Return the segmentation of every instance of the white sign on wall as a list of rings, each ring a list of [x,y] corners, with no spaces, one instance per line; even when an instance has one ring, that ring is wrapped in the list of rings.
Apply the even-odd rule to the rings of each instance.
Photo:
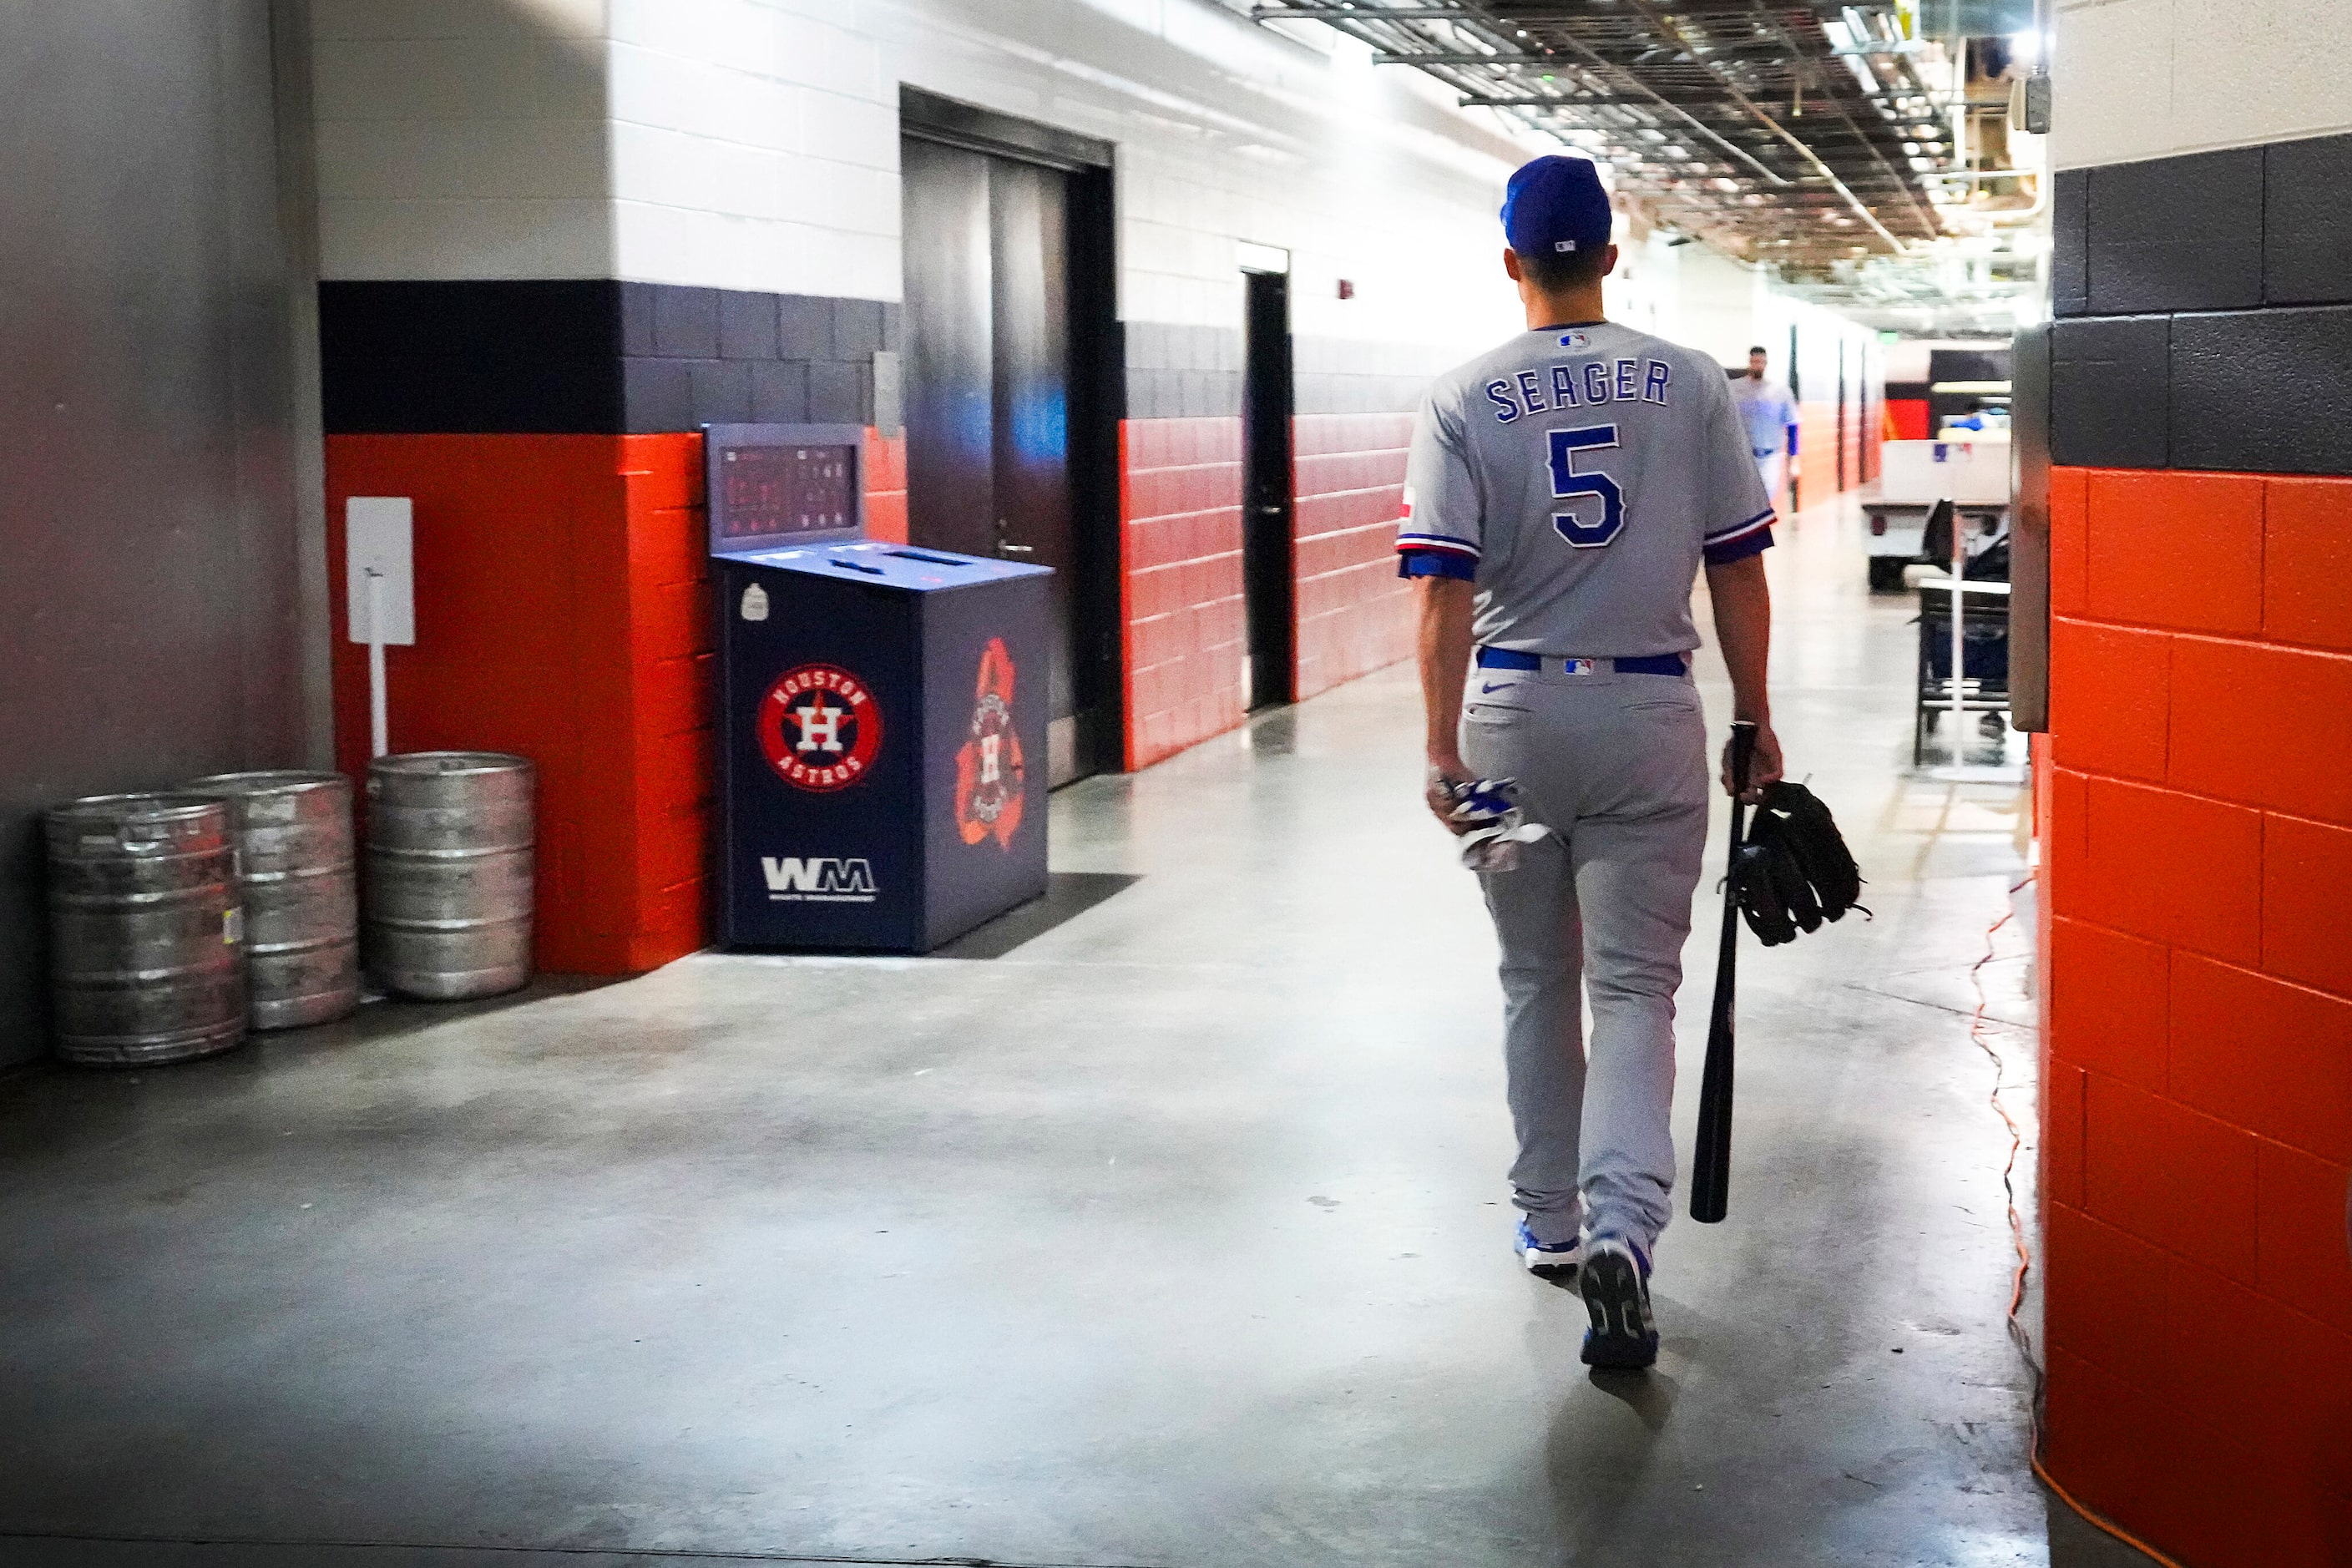
[[[389,646],[415,646],[413,544],[413,505],[410,498],[352,497],[347,501],[347,615],[350,641],[362,644],[379,640]],[[377,609],[383,616],[380,639],[373,635]]]

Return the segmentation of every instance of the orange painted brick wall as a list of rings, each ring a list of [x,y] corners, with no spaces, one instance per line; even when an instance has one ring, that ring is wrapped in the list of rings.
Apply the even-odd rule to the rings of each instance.
[[[2043,1108],[2050,1466],[2072,1490],[2199,1568],[2352,1563],[2352,1260],[2345,1235],[2352,1158],[2352,480],[2062,468],[2053,474],[2051,721],[2045,788],[2046,1049]]]
[[[1120,426],[1121,584],[1126,714],[1125,758],[1129,770],[1143,767],[1241,723],[1244,710],[1244,671],[1246,649],[1242,559],[1242,422],[1237,416],[1127,420]]]
[[[621,973],[651,967],[701,944],[703,853],[708,817],[709,634],[705,589],[699,436],[673,436],[342,435],[327,438],[331,563],[341,576],[342,502],[352,494],[405,495],[415,500],[417,646],[387,649],[390,738],[394,750],[488,749],[530,756],[539,768],[538,963],[548,970]],[[334,666],[339,765],[363,777],[369,733],[364,649],[346,640],[339,580]]]
[[[1296,586],[1295,690],[1302,700],[1404,658],[1413,651],[1410,586],[1397,575],[1396,546],[1412,414],[1307,415],[1293,419],[1294,536]]]
[[[343,501],[352,495],[410,496],[415,503],[418,644],[386,650],[391,743],[395,750],[487,749],[530,756],[540,769],[537,963],[549,971],[602,973],[639,973],[699,948],[707,940],[704,879],[712,823],[711,638],[699,434],[633,436],[337,435],[326,439],[338,766],[363,777],[370,738],[364,648],[348,642],[341,575]],[[868,527],[877,537],[905,540],[904,444],[867,435]]]
[[[1807,400],[1800,404],[1799,425],[1800,452],[1790,469],[1801,483],[1802,503],[1808,505],[1818,504],[1838,493],[1837,477],[1838,449],[1835,402]]]

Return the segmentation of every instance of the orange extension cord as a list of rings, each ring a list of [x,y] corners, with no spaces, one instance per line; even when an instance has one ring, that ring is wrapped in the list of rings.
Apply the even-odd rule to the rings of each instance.
[[[2018,1259],[2007,1314],[2007,1329],[2032,1375],[2029,1457],[2032,1473],[2070,1509],[2094,1527],[2139,1551],[2165,1568],[2184,1568],[2181,1564],[2076,1500],[2047,1470],[2042,1458],[2042,1411],[2044,1374],[2029,1335],[2018,1319],[2032,1259],[2013,1188],[2015,1165],[2021,1148],[2021,1131],[2002,1102],[2007,1063],[1985,1033],[1989,999],[1983,986],[1982,971],[1994,958],[1996,935],[2014,918],[2014,895],[2034,879],[2030,875],[2008,889],[2010,905],[1986,931],[1986,951],[1969,971],[1978,1001],[1969,1024],[1969,1039],[1994,1063],[1995,1078],[1990,1102],[2011,1133],[2011,1149],[2002,1171],[2008,1221]]]

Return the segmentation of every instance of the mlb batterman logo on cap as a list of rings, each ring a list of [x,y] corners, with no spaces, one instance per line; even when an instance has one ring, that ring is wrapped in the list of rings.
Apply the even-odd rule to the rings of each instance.
[[[1510,247],[1522,257],[1589,252],[1609,244],[1613,220],[1610,199],[1591,160],[1554,154],[1538,157],[1517,169],[1509,180],[1500,216]]]

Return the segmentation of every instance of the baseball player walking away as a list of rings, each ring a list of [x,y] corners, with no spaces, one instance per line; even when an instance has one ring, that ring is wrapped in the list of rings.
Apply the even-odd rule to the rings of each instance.
[[[1502,216],[1528,331],[1436,381],[1420,412],[1410,458],[1400,572],[1416,582],[1430,807],[1456,834],[1469,783],[1514,778],[1528,821],[1551,830],[1525,846],[1517,868],[1480,874],[1500,945],[1508,1097],[1518,1143],[1513,1182],[1521,1261],[1540,1273],[1576,1271],[1591,1321],[1581,1354],[1593,1366],[1647,1367],[1658,1346],[1647,1287],[1654,1246],[1670,1215],[1675,1004],[1707,819],[1705,724],[1692,675],[1692,588],[1703,561],[1738,717],[1758,724],[1750,796],[1782,773],[1765,689],[1770,602],[1761,560],[1775,521],[1724,373],[1710,357],[1602,320],[1602,279],[1616,262],[1609,200],[1591,162],[1554,154],[1515,173]],[[1589,1050],[1580,1037],[1580,980],[1594,1015]]]
[[[1787,461],[1798,449],[1799,411],[1787,386],[1767,380],[1768,353],[1762,346],[1749,349],[1747,373],[1731,384],[1742,416],[1749,446],[1768,497],[1778,499],[1785,478]]]

